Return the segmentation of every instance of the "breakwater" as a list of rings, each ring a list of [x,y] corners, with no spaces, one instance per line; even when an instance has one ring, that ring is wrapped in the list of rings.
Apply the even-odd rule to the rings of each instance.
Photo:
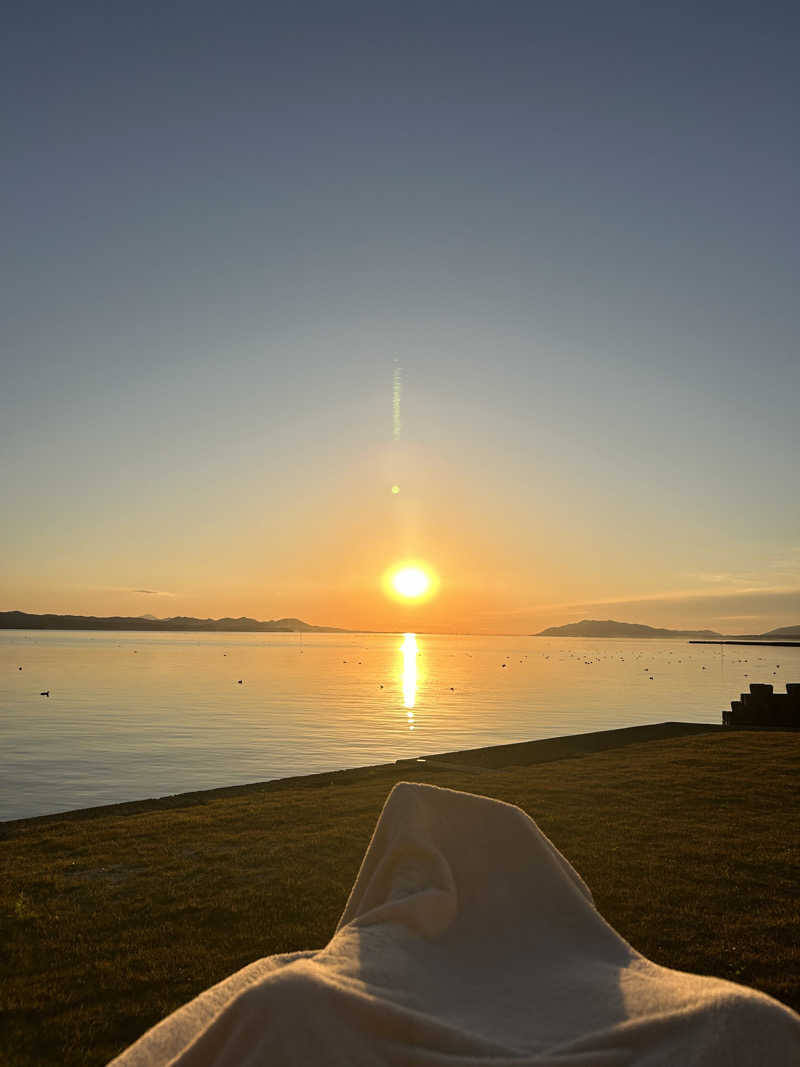
[[[733,645],[742,645],[764,647],[795,647],[800,648],[800,642],[796,641],[772,641],[750,640],[702,640],[694,639],[687,642],[690,644]]]

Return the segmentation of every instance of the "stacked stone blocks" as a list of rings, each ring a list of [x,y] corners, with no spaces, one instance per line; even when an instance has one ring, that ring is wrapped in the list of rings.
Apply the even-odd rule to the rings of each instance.
[[[731,702],[731,710],[722,712],[723,726],[756,726],[800,728],[800,683],[786,683],[786,693],[775,693],[771,684],[750,683],[750,693],[742,693],[739,700]]]

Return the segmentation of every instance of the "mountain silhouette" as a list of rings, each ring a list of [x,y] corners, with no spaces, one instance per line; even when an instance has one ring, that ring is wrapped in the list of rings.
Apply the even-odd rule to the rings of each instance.
[[[246,617],[214,619],[201,619],[180,616],[166,619],[158,619],[151,617],[105,617],[45,614],[39,615],[16,611],[0,612],[0,629],[111,630],[205,632],[350,632],[341,628],[311,625],[297,618],[285,618],[276,620],[262,621]]]
[[[709,629],[694,631],[656,628],[641,624],[636,624],[607,620],[582,620],[581,622],[548,628],[533,636],[608,637],[653,638],[712,638],[722,636]]]

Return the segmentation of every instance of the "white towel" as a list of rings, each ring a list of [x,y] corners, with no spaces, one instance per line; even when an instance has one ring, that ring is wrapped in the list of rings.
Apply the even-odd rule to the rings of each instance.
[[[383,809],[336,932],[325,949],[262,959],[214,986],[161,1022],[112,1062],[115,1067],[230,1067],[243,1065],[381,1064],[447,1067],[480,1064],[550,1067],[620,1067],[626,1065],[797,1067],[800,1063],[800,1015],[761,993],[726,981],[660,968],[636,952],[601,917],[584,882],[531,819],[518,808],[491,799],[425,785],[403,783],[395,786]]]

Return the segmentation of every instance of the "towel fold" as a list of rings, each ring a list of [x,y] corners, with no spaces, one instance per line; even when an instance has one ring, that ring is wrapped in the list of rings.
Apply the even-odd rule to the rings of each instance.
[[[661,968],[635,951],[602,919],[582,878],[522,810],[499,801],[427,785],[400,783],[388,797],[335,934],[325,949],[260,959],[202,994],[161,1022],[113,1061],[114,1067],[254,1067],[258,1065],[363,1064],[435,1067],[480,1064],[550,1067],[675,1067],[796,1067],[800,1062],[800,1016],[771,998],[734,983]]]

